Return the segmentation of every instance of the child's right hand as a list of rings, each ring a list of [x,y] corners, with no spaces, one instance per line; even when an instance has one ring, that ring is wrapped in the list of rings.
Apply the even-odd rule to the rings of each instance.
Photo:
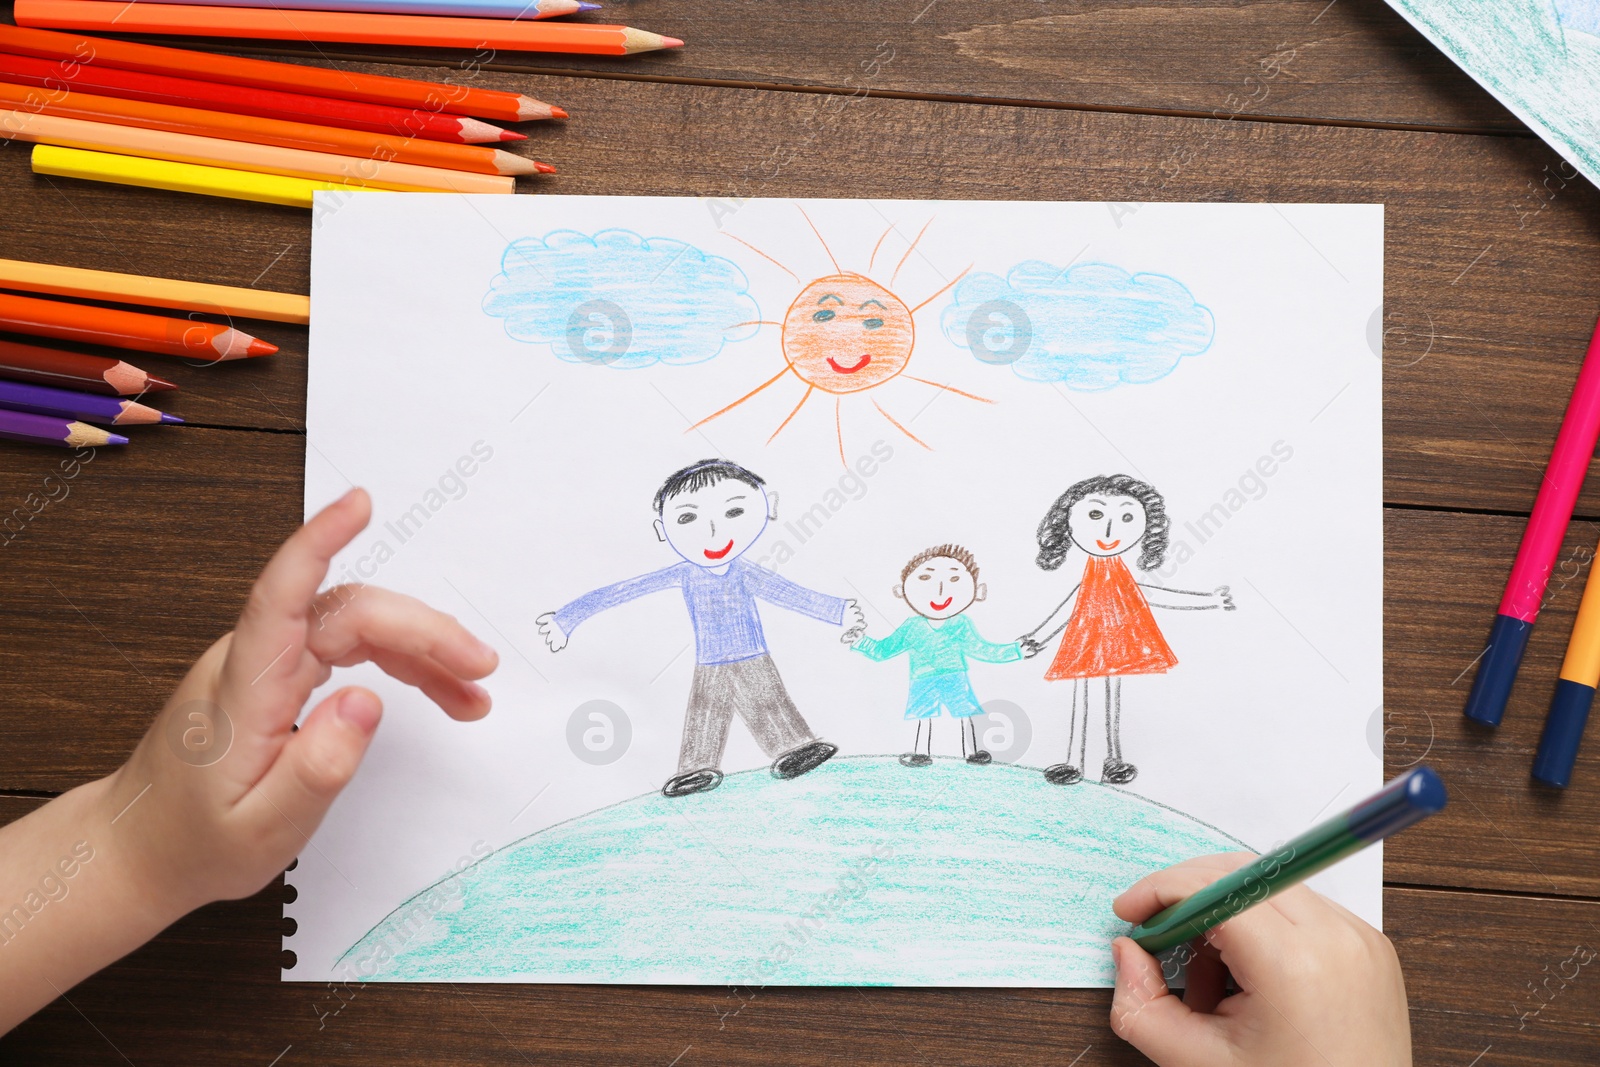
[[[1115,1032],[1162,1067],[1408,1067],[1412,1062],[1408,1011],[1400,966],[1390,941],[1347,909],[1298,884],[1214,928],[1188,964],[1187,987],[1182,1000],[1168,991],[1159,961],[1125,936],[1111,945],[1118,972],[1110,1022]],[[1151,874],[1113,901],[1117,916],[1138,923],[1257,857],[1245,852],[1197,858]],[[1239,992],[1224,998],[1225,982],[1230,971]]]
[[[537,617],[535,621],[538,631],[550,650],[554,652],[559,652],[566,646],[569,636],[556,621],[554,612],[547,612]]]

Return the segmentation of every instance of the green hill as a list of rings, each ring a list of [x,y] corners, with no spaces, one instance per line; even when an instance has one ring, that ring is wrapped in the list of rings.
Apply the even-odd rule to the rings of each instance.
[[[1090,782],[1053,787],[1035,769],[940,759],[927,768],[905,769],[892,757],[839,758],[794,781],[776,781],[764,769],[733,774],[716,791],[673,800],[649,793],[525,837],[407,901],[348,951],[342,961],[357,975],[378,980],[512,979],[699,984],[1110,984],[1109,939],[1126,928],[1110,911],[1111,898],[1143,874],[1194,855],[1245,847],[1213,827],[1123,790]]]

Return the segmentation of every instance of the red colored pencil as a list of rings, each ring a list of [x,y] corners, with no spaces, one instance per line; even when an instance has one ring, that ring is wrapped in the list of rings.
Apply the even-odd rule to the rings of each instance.
[[[235,329],[213,323],[0,293],[0,329],[22,333],[212,361],[224,361],[274,354],[278,347]]]
[[[467,117],[219,83],[91,65],[72,64],[70,76],[64,75],[61,62],[0,52],[0,81],[58,91],[65,90],[248,115],[454,143],[479,143],[527,139],[522,135]]]
[[[96,65],[398,107],[508,121],[566,118],[566,111],[527,96],[504,91],[324,68],[315,66],[232,56],[0,24],[0,51],[57,60],[63,78],[70,80],[77,67],[92,62]]]
[[[121,360],[0,339],[0,378],[109,395],[137,396],[149,391],[176,390],[177,385]]]

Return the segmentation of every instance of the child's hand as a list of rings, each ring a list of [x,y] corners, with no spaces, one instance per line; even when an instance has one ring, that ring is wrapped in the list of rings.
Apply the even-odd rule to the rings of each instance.
[[[554,612],[547,612],[537,617],[535,621],[539,632],[544,641],[552,652],[559,652],[566,646],[569,636],[559,625],[556,621]]]
[[[491,698],[475,682],[497,666],[497,654],[454,619],[411,598],[375,587],[345,586],[317,594],[333,556],[367,525],[371,500],[356,489],[314,517],[284,543],[257,579],[236,628],[201,655],[128,761],[106,784],[109,809],[118,815],[118,847],[131,871],[130,893],[159,894],[162,907],[187,909],[218,899],[254,894],[301,852],[338,794],[353,776],[377,727],[383,709],[375,693],[354,686],[339,690],[320,703],[296,732],[292,727],[313,689],[328,681],[334,667],[372,661],[391,676],[421,689],[455,719],[472,720],[488,714]],[[197,758],[184,747],[185,731],[199,727],[221,735],[231,729],[231,744],[218,758]]]
[[[1025,636],[1018,639],[1017,643],[1024,659],[1028,659],[1033,657],[1038,654],[1042,647],[1041,644],[1030,636]]]
[[[1221,602],[1222,609],[1226,611],[1232,611],[1237,609],[1231,591],[1231,587],[1227,585],[1218,586],[1214,591],[1214,595],[1218,597]]]
[[[866,623],[864,611],[855,599],[847,599],[842,626],[844,630],[840,638],[841,642],[852,646],[865,633]]]
[[[1412,1063],[1408,1013],[1402,975],[1393,947],[1382,934],[1344,908],[1298,884],[1214,928],[1188,963],[1187,989],[1181,1001],[1167,989],[1160,963],[1126,936],[1115,939],[1112,948],[1118,971],[1111,1016],[1113,1030],[1162,1067],[1231,1067],[1260,1064],[1275,1067],[1344,1067],[1408,1067]],[[1113,909],[1123,920],[1138,923],[1257,857],[1245,852],[1197,858],[1148,876],[1116,898]],[[1223,997],[1227,974],[1231,973],[1239,992]]]

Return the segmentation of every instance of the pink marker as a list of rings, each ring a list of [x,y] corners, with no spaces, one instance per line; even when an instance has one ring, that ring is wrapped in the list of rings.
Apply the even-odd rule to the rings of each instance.
[[[1570,400],[1500,605],[1464,711],[1466,717],[1490,726],[1499,725],[1586,474],[1600,436],[1600,324],[1597,325]]]

